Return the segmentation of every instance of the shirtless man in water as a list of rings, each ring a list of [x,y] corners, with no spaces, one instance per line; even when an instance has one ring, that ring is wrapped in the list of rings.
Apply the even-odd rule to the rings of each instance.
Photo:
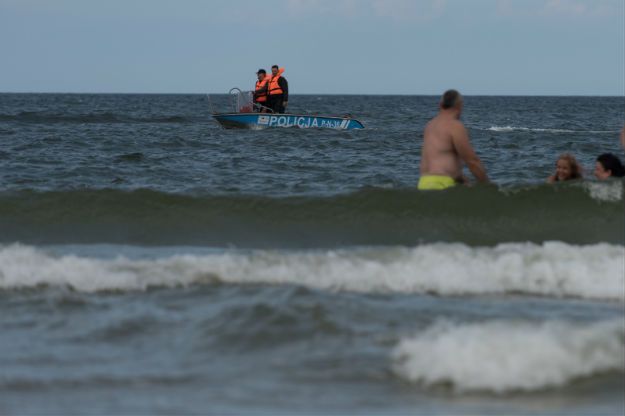
[[[440,113],[425,126],[420,169],[420,178],[417,189],[424,190],[436,190],[445,189],[465,182],[462,172],[462,161],[466,164],[471,172],[479,182],[488,182],[487,174],[478,157],[472,147],[466,130],[463,124],[459,119],[463,109],[463,98],[457,90],[447,90],[440,101]]]

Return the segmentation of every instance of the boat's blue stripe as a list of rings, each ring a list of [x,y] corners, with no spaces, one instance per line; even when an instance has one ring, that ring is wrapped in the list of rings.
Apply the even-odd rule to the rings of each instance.
[[[261,114],[219,114],[214,116],[215,118],[236,123],[253,125],[257,125],[263,127],[289,127],[312,128],[356,129],[363,128],[362,124],[358,121],[353,119],[334,117],[322,117],[302,115],[280,114],[281,115]]]

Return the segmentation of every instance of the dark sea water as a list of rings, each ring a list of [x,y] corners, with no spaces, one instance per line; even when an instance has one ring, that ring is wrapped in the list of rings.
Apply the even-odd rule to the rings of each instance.
[[[436,112],[438,96],[292,96],[291,112],[355,115],[367,128],[357,131],[278,129],[259,131],[222,130],[211,118],[207,96],[200,95],[0,94],[0,414],[573,414],[622,415],[625,410],[625,212],[622,181],[597,182],[592,175],[595,157],[607,151],[624,157],[617,135],[625,120],[624,97],[466,97],[463,120],[494,184],[420,193],[416,188],[423,126]],[[585,180],[573,184],[545,185],[559,154],[572,152],[585,167]],[[227,109],[229,96],[211,96],[212,109]]]

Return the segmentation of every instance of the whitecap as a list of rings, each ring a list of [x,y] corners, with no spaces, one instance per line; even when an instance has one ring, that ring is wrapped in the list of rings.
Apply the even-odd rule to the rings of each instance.
[[[294,284],[322,290],[370,293],[432,293],[442,295],[471,295],[517,293],[546,296],[617,300],[625,299],[624,246],[604,243],[585,246],[571,245],[559,242],[548,242],[541,244],[501,244],[494,247],[472,247],[462,244],[431,244],[414,247],[378,247],[335,250],[260,250],[244,252],[234,250],[205,254],[182,254],[142,260],[124,258],[102,259],[72,255],[57,255],[35,247],[16,244],[0,247],[0,288],[7,289],[36,287],[41,285],[70,287],[78,291],[91,292],[103,290],[142,290],[154,286],[182,286],[209,282],[269,284]]]
[[[406,380],[428,386],[440,384],[451,385],[457,392],[484,391],[502,393],[513,391],[535,391],[564,385],[576,379],[606,372],[625,372],[625,329],[622,319],[583,325],[558,321],[535,323],[512,321],[498,321],[482,323],[458,324],[440,321],[416,335],[402,339],[391,353],[394,373]]]
[[[516,131],[529,132],[556,133],[562,133],[581,134],[585,133],[590,134],[594,134],[613,133],[617,135],[618,131],[602,130],[576,130],[566,129],[544,128],[532,128],[520,126],[515,126],[510,125],[506,126],[492,126],[483,130],[487,131],[502,132],[512,132]]]

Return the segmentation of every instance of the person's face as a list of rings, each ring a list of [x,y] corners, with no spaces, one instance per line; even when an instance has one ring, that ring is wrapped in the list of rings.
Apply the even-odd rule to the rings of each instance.
[[[594,174],[596,178],[600,180],[604,180],[608,179],[611,175],[611,171],[610,170],[606,170],[602,164],[598,161],[597,161],[595,165]]]
[[[272,75],[274,75],[274,76],[278,74],[278,68],[273,67],[271,71],[272,71]]]
[[[462,99],[458,102],[457,106],[458,116],[458,118],[460,118],[462,114],[463,108],[464,103]]]
[[[262,73],[258,73],[257,76],[259,81],[262,81],[264,79],[266,74]]]
[[[571,166],[569,162],[567,160],[561,159],[557,161],[556,166],[556,174],[558,178],[560,181],[564,181],[570,179],[572,172]]]

